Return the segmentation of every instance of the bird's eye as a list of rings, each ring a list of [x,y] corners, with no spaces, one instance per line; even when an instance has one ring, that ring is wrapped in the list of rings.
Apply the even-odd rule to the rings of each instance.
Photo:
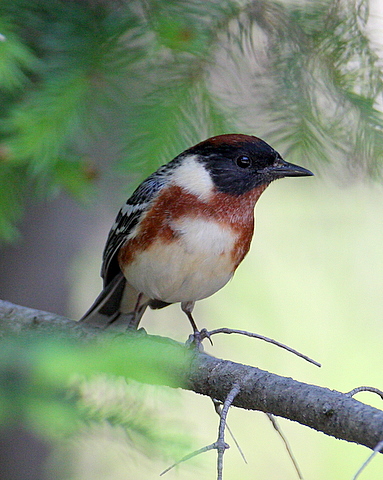
[[[240,155],[236,160],[236,164],[241,168],[249,168],[252,164],[251,160],[248,156],[244,155]]]

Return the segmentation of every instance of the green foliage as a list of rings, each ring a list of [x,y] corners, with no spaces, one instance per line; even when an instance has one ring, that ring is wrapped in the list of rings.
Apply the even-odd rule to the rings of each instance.
[[[175,458],[184,454],[192,449],[189,436],[175,425],[168,421],[164,412],[159,411],[158,406],[149,401],[154,394],[159,400],[159,404],[168,405],[175,402],[174,391],[170,391],[128,380],[110,375],[97,375],[88,380],[78,375],[71,383],[71,389],[77,392],[77,406],[79,414],[90,427],[108,424],[112,427],[123,429],[126,433],[126,442],[133,448],[150,457],[157,456]]]
[[[52,440],[62,440],[78,431],[81,424],[107,423],[125,430],[129,442],[146,454],[153,453],[165,455],[166,451],[175,453],[175,449],[190,446],[185,435],[175,434],[171,426],[162,425],[151,407],[145,404],[145,390],[127,379],[143,380],[158,385],[170,383],[176,385],[184,369],[191,360],[191,354],[177,344],[172,345],[148,339],[110,336],[85,343],[83,339],[75,340],[67,335],[36,334],[32,332],[15,336],[6,336],[1,340],[0,357],[0,428],[22,421],[38,434]]]
[[[324,164],[336,161],[374,176],[381,175],[382,145],[382,115],[378,106],[382,88],[382,74],[378,57],[367,34],[368,1],[362,0],[356,2],[323,0],[302,3],[271,1],[238,3],[234,1],[166,0],[107,2],[48,0],[3,0],[0,6],[0,147],[1,192],[9,188],[9,183],[3,183],[9,169],[20,173],[12,175],[12,188],[21,192],[25,184],[47,193],[65,189],[84,201],[95,191],[91,187],[104,173],[96,154],[100,147],[109,171],[113,168],[126,177],[135,169],[143,176],[191,144],[213,134],[241,130],[263,136],[290,157],[318,163],[316,171]],[[15,204],[15,212],[8,212],[10,197],[6,194],[0,198],[0,238],[10,240],[15,234],[15,223],[20,215],[22,196]]]
[[[276,95],[266,94],[265,108],[270,112],[273,128],[270,136],[278,143],[282,143],[288,152],[306,158],[315,157],[324,163],[336,159],[350,164],[357,159],[360,169],[375,175],[380,172],[382,160],[381,140],[382,117],[376,106],[383,87],[381,70],[378,58],[367,35],[368,2],[363,0],[359,2],[313,2],[279,11],[280,19],[276,34],[271,37],[271,67],[266,74],[273,74],[265,88],[270,93],[270,85]],[[295,32],[291,36],[285,32]]]
[[[381,62],[373,48],[367,32],[368,0],[349,1],[317,0],[302,2],[270,0],[255,1],[215,0],[117,0],[1,0],[0,9],[0,241],[13,241],[17,236],[17,224],[21,217],[26,196],[35,193],[51,195],[63,189],[83,202],[89,201],[97,190],[99,178],[112,173],[129,180],[130,173],[136,171],[142,178],[185,148],[211,135],[236,131],[263,136],[292,161],[315,164],[316,173],[333,162],[375,177],[382,175],[383,139],[381,104],[382,84]],[[158,350],[149,348],[138,351],[122,339],[107,343],[82,345],[64,338],[51,340],[53,336],[2,339],[0,351],[0,425],[20,419],[46,437],[64,437],[74,433],[81,422],[119,425],[142,451],[153,451],[156,444],[186,443],[154,420],[159,416],[142,404],[144,396],[118,385],[117,375],[141,380],[150,376],[155,384],[166,381],[162,375],[175,374],[187,359],[169,357],[169,362],[158,366]]]
[[[0,30],[1,34],[0,43],[0,81],[1,89],[8,93],[23,87],[27,81],[25,70],[33,70],[36,65],[36,60],[32,52],[27,45],[23,43],[13,31],[12,24],[5,18],[0,18]]]

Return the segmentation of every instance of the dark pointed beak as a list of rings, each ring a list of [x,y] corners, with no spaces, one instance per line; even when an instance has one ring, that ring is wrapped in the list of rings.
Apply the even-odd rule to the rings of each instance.
[[[294,164],[286,162],[280,157],[275,164],[268,168],[269,172],[277,178],[287,177],[310,176],[315,175],[309,170]]]

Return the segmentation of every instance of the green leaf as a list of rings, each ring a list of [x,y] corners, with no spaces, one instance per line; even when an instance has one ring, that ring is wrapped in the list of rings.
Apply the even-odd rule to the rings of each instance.
[[[0,17],[0,90],[11,91],[15,89],[20,89],[28,80],[27,73],[36,69],[38,61],[30,49],[14,32],[11,22],[4,17]]]
[[[94,193],[95,181],[98,175],[97,170],[91,164],[76,158],[69,159],[60,159],[56,164],[54,170],[54,176],[53,178],[55,183],[63,187],[78,200],[84,202],[88,201],[91,193]]]
[[[58,161],[62,150],[71,139],[81,124],[81,116],[83,112],[83,101],[88,89],[88,81],[83,71],[78,71],[53,79],[46,84],[44,89],[33,93],[28,100],[13,109],[9,122],[9,130],[13,132],[11,139],[7,142],[10,149],[13,162],[17,163],[29,163],[32,175],[42,174]]]

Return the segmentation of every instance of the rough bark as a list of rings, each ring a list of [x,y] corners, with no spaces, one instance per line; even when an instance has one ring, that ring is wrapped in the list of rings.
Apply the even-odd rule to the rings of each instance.
[[[300,382],[293,379],[280,376],[254,367],[216,358],[204,353],[197,352],[191,357],[187,357],[187,361],[183,362],[169,384],[173,387],[185,388],[223,401],[235,383],[240,384],[240,391],[233,403],[235,407],[253,410],[258,410],[295,421],[331,436],[363,445],[372,449],[383,439],[383,411],[364,404],[343,393],[325,388]],[[31,330],[52,333],[62,332],[82,342],[102,337],[105,333],[98,329],[52,314],[14,305],[8,302],[0,301],[0,331],[3,335],[19,333]],[[139,352],[141,339],[162,347],[156,350],[158,355],[171,356],[172,350],[179,352],[184,346],[170,339],[146,335],[134,337],[134,351]],[[157,358],[151,367],[160,370],[166,365],[166,359]],[[154,376],[150,376],[147,383],[152,383]],[[166,384],[166,379],[158,382]]]

